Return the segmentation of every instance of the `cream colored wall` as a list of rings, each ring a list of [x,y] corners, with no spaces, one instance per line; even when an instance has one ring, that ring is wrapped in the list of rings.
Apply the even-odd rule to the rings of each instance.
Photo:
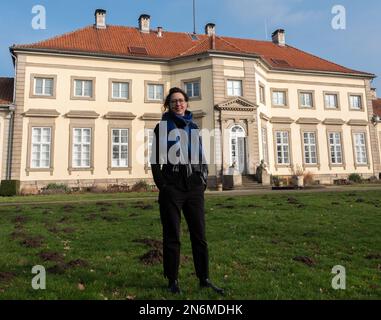
[[[191,110],[204,110],[208,115],[203,120],[204,127],[210,127],[212,122],[212,111],[213,105],[211,88],[211,70],[208,66],[208,61],[169,65],[150,63],[126,61],[113,61],[94,59],[28,55],[26,67],[25,100],[25,110],[32,108],[45,109],[55,109],[61,114],[56,120],[56,124],[54,156],[54,171],[52,176],[49,172],[30,172],[28,176],[25,171],[28,135],[28,117],[24,120],[22,162],[21,181],[46,180],[84,179],[149,178],[152,173],[144,171],[144,164],[139,164],[135,156],[140,150],[139,155],[143,156],[143,135],[137,135],[144,130],[145,122],[139,118],[145,113],[162,113],[162,103],[144,103],[144,81],[165,81],[165,95],[171,86],[180,86],[181,80],[202,77],[202,101],[193,101]],[[92,175],[90,171],[73,171],[71,175],[68,174],[69,126],[70,120],[62,116],[71,110],[92,110],[101,115],[95,120],[94,171]],[[107,171],[108,120],[102,119],[103,115],[111,111],[130,112],[137,116],[132,122],[132,144],[130,148],[132,155],[132,171],[113,171],[109,175]],[[57,74],[57,86],[56,99],[29,98],[30,74]],[[95,101],[70,100],[70,94],[71,76],[90,77],[95,77]],[[109,78],[126,79],[132,79],[132,103],[108,102],[108,86]],[[201,68],[199,70],[189,72],[185,71],[195,67]]]
[[[6,179],[5,178],[5,176],[3,172],[5,164],[3,160],[4,160],[3,155],[4,157],[4,145],[6,144],[5,125],[3,115],[1,111],[0,114],[0,159],[3,161],[0,161],[0,180]]]

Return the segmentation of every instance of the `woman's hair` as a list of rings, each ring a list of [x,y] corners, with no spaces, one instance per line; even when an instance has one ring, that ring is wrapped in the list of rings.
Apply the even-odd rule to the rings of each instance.
[[[185,91],[180,88],[176,87],[172,87],[174,88],[171,88],[166,98],[163,106],[165,111],[170,109],[170,102],[172,94],[177,93],[181,93],[184,97],[184,98],[187,103],[189,100],[189,98]]]

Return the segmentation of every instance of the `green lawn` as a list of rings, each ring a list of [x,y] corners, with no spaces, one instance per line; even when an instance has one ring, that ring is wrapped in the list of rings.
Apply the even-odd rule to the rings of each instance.
[[[381,299],[381,191],[349,191],[338,193],[315,193],[271,194],[251,196],[208,196],[206,202],[207,237],[209,242],[211,279],[226,289],[225,299]],[[152,193],[140,194],[107,194],[100,197],[121,200],[84,203],[19,205],[0,208],[0,299],[222,299],[214,293],[199,289],[193,266],[189,237],[184,217],[182,221],[182,260],[180,268],[180,282],[183,292],[182,296],[174,296],[166,291],[166,281],[162,275],[162,265],[160,260],[161,228],[156,199],[131,200],[126,197],[138,196],[142,197],[156,195]],[[331,286],[331,268],[336,265],[343,265],[346,269],[346,290],[333,290]],[[46,290],[32,290],[31,283],[33,276],[31,270],[34,265],[42,265],[47,269]],[[23,198],[29,201],[41,201],[49,198],[36,196]],[[73,196],[51,196],[51,200],[70,200]],[[79,199],[97,198],[101,195],[92,195]],[[294,257],[304,257],[305,261],[295,261]],[[148,260],[141,259],[150,251]]]

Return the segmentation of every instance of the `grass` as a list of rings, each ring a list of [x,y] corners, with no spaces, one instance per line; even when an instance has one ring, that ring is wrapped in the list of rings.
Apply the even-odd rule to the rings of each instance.
[[[207,290],[199,290],[194,270],[188,231],[184,218],[182,218],[182,260],[180,268],[180,283],[184,293],[176,297],[166,291],[166,281],[162,275],[162,265],[155,255],[151,256],[150,264],[144,264],[141,259],[148,251],[157,249],[160,242],[144,243],[135,240],[149,239],[161,241],[161,227],[157,203],[154,199],[128,200],[125,194],[103,194],[110,200],[114,198],[121,200],[68,204],[21,204],[0,208],[0,299],[349,299],[381,299],[381,192],[376,190],[364,191],[349,191],[337,193],[310,193],[274,194],[243,196],[211,196],[206,198],[206,220],[210,259],[210,277],[216,284],[225,288],[226,294],[223,298]],[[346,290],[335,290],[331,288],[332,268],[336,265],[343,265],[346,269]],[[43,265],[46,269],[46,290],[32,290],[31,281],[34,276],[31,272],[33,265]],[[50,197],[56,200],[72,199],[66,195],[27,198],[37,201]],[[293,259],[302,256],[310,265]],[[152,196],[152,192],[139,195],[139,197]],[[87,194],[86,199],[99,197]]]

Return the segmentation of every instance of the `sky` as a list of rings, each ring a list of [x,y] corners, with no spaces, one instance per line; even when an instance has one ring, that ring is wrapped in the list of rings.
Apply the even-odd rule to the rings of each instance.
[[[215,23],[217,35],[263,40],[270,40],[272,31],[281,28],[285,30],[287,43],[295,47],[336,63],[353,69],[372,73],[379,77],[374,80],[372,86],[377,88],[381,97],[381,0],[321,0],[317,1],[309,0],[196,0],[196,33],[203,33],[205,25],[210,22]],[[14,73],[9,47],[13,44],[32,43],[65,33],[94,23],[94,11],[98,8],[107,9],[106,23],[114,25],[137,26],[140,14],[145,13],[151,15],[151,29],[161,25],[165,31],[193,32],[193,0],[67,0],[63,1],[53,0],[15,0],[2,2],[2,16],[0,20],[0,76],[12,77]],[[36,29],[31,25],[38,13],[32,11],[37,4],[43,6],[46,13],[46,29]],[[340,4],[340,12],[332,10]]]

